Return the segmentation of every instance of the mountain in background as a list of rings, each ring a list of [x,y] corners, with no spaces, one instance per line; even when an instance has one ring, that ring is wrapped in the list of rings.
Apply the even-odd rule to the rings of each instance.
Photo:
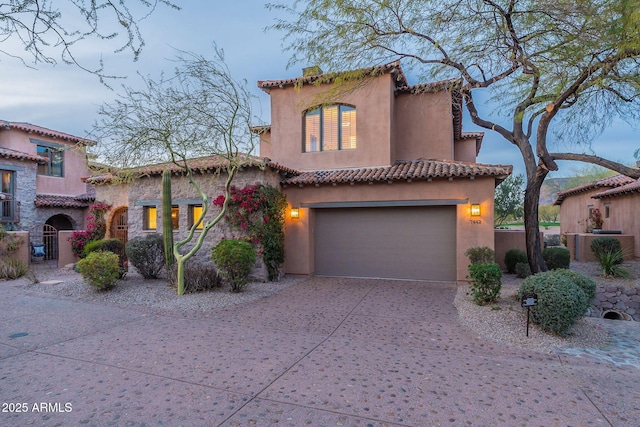
[[[569,183],[571,178],[547,178],[544,182],[541,188],[540,199],[540,205],[544,205],[553,204],[557,197],[557,193],[566,189],[571,185]]]

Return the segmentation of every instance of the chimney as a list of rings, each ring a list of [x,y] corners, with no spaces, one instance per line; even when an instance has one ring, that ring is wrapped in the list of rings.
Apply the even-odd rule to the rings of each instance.
[[[324,73],[318,65],[313,65],[315,66],[311,66],[303,68],[303,77],[306,77],[320,75]]]

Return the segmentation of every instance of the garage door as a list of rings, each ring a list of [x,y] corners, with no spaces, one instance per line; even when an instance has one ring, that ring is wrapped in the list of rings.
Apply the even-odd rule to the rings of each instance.
[[[456,206],[424,206],[422,207],[379,207],[315,209],[315,274],[320,275],[350,277],[368,277],[451,281],[456,279]]]

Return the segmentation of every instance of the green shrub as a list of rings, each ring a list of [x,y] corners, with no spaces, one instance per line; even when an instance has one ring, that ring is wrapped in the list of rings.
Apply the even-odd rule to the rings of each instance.
[[[498,264],[494,263],[479,263],[469,265],[469,278],[471,279],[470,292],[475,303],[479,305],[485,305],[496,301],[500,296],[502,272]]]
[[[572,280],[571,276],[560,270],[556,270],[535,274],[525,279],[519,289],[519,298],[526,293],[533,292],[537,294],[538,302],[536,306],[531,307],[531,317],[533,322],[538,324],[545,330],[561,335],[566,335],[578,318],[584,314],[589,307],[589,299],[581,287]]]
[[[521,263],[517,263],[515,268],[516,276],[519,278],[525,278],[531,275],[531,271],[530,266],[528,263],[524,263],[520,262]]]
[[[515,274],[515,267],[517,263],[528,263],[528,259],[526,253],[518,249],[511,249],[506,252],[504,262],[507,269],[507,273],[511,274]]]
[[[208,291],[222,287],[222,280],[215,269],[213,265],[201,263],[192,260],[188,260],[185,265],[184,272],[184,277],[185,293],[195,293]],[[168,279],[172,287],[177,288],[177,264],[173,263],[168,272]]]
[[[11,257],[0,259],[0,279],[8,279],[13,280],[26,275],[29,270],[28,265],[24,264],[19,260]]]
[[[465,254],[469,259],[471,264],[486,263],[495,263],[495,252],[491,248],[484,246],[486,247],[473,247],[468,249]]]
[[[159,234],[153,233],[142,237],[136,237],[128,241],[125,246],[126,254],[129,261],[145,279],[156,279],[165,264],[164,251],[164,244],[163,237]]]
[[[552,270],[559,269],[568,269],[570,264],[570,253],[568,249],[561,247],[549,247],[544,249],[542,253],[543,257],[548,269]]]
[[[128,262],[124,243],[120,240],[116,238],[112,238],[110,239],[96,240],[88,242],[84,247],[81,258],[85,258],[90,252],[107,251],[117,254],[119,257],[120,275],[120,279],[124,278],[128,271]]]
[[[81,274],[84,281],[88,284],[102,290],[106,290],[112,288],[116,283],[120,275],[119,258],[117,254],[107,251],[90,252],[86,257],[80,260],[76,265],[77,270]]]
[[[212,249],[212,257],[224,280],[231,284],[231,292],[241,292],[249,281],[249,275],[252,267],[256,260],[256,255],[254,249],[250,243],[233,239],[224,239]]]
[[[581,274],[571,270],[567,269],[557,269],[555,273],[569,278],[573,282],[581,288],[587,297],[589,302],[595,297],[596,287],[596,282],[589,278]]]
[[[622,253],[622,247],[620,242],[618,239],[610,237],[598,237],[591,241],[590,247],[595,256],[599,259],[601,254],[611,253],[615,253],[619,251]],[[619,260],[614,260],[619,264],[623,263],[622,256]]]

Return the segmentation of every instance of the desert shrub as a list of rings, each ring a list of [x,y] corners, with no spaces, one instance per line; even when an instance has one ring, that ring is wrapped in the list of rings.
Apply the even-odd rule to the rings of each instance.
[[[128,241],[125,247],[127,257],[129,261],[145,279],[156,279],[165,264],[164,253],[164,244],[162,236],[156,233],[152,233],[142,237],[136,237]]]
[[[523,263],[521,262],[516,264],[515,269],[516,276],[519,278],[525,278],[531,275],[531,271],[530,266],[528,263]]]
[[[544,236],[544,243],[546,247],[556,246],[560,246],[561,242],[561,238],[559,234],[549,234]]]
[[[598,261],[600,265],[602,272],[604,276],[614,277],[618,277],[631,278],[630,273],[620,265],[623,261],[623,250],[619,250],[614,252],[604,252],[598,254]]]
[[[548,247],[543,250],[542,254],[545,262],[549,270],[562,269],[568,269],[570,264],[570,253],[568,249],[561,247]]]
[[[470,292],[475,303],[479,305],[485,305],[496,301],[500,295],[502,273],[498,264],[494,263],[479,263],[469,265],[469,278],[471,279]]]
[[[526,253],[518,249],[511,249],[506,252],[504,262],[507,268],[507,273],[511,274],[515,274],[515,267],[517,263],[528,263],[528,259]]]
[[[117,254],[107,251],[98,251],[90,253],[76,264],[76,268],[86,283],[101,290],[106,290],[112,288],[116,283],[120,275],[119,258]]]
[[[120,275],[120,279],[124,278],[128,270],[128,263],[124,244],[121,240],[114,238],[109,239],[95,240],[87,243],[83,249],[82,258],[85,258],[89,253],[99,251],[108,251],[117,254],[119,257]]]
[[[231,292],[242,292],[244,288],[249,281],[249,275],[252,267],[256,260],[256,254],[251,244],[247,242],[233,239],[224,239],[213,248],[212,253],[212,257],[223,279],[231,285]]]
[[[609,253],[622,252],[622,248],[621,244],[619,240],[611,237],[598,237],[591,241],[590,247],[595,256],[599,259],[601,254]],[[622,256],[618,263],[618,264],[622,264]]]
[[[595,297],[596,287],[596,282],[589,278],[581,274],[571,270],[567,269],[557,269],[555,273],[569,278],[573,282],[577,285],[584,291],[586,296],[589,302]]]
[[[184,270],[184,279],[185,293],[193,293],[210,291],[222,287],[222,279],[217,272],[215,268],[212,264],[207,264],[191,259],[186,262]],[[174,262],[168,272],[168,279],[172,287],[177,288],[177,264]]]
[[[470,260],[471,264],[486,263],[495,263],[495,252],[491,248],[484,246],[486,247],[473,247],[468,249],[465,254]]]
[[[586,312],[589,306],[589,300],[586,294],[580,286],[572,280],[571,276],[560,270],[556,270],[535,274],[525,279],[519,287],[519,297],[530,292],[537,293],[538,301],[536,306],[531,307],[531,317],[534,323],[538,324],[545,330],[561,335],[566,335],[578,318]]]
[[[0,259],[0,279],[8,279],[13,280],[26,275],[29,270],[28,266],[19,260],[14,258],[8,257],[9,258]]]

